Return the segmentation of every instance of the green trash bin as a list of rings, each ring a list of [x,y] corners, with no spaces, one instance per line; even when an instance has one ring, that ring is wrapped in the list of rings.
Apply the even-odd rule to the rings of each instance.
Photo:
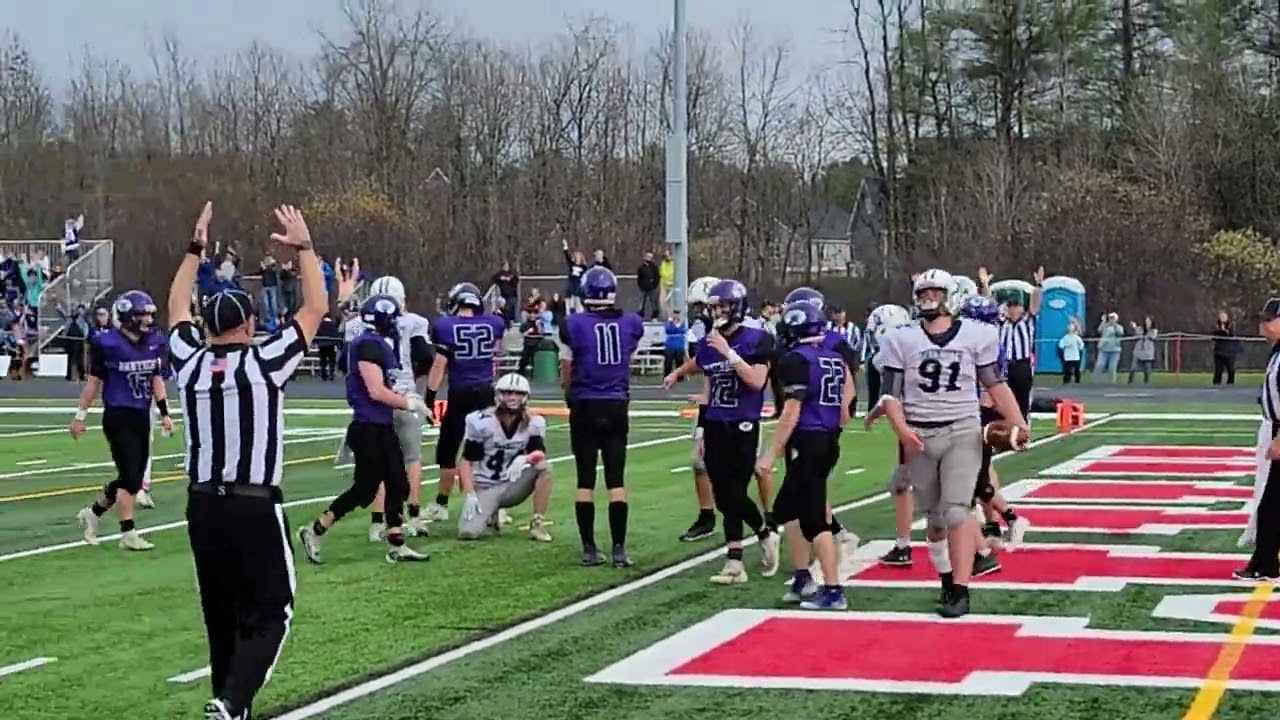
[[[550,348],[544,347],[538,350],[534,356],[533,369],[533,380],[538,383],[553,384],[559,382],[559,372],[558,351],[553,344]]]

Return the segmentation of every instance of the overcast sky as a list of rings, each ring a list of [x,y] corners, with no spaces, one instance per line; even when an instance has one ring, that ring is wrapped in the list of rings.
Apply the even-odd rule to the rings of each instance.
[[[0,27],[17,33],[32,53],[44,77],[56,91],[65,87],[87,46],[95,55],[120,61],[145,74],[151,71],[147,45],[167,32],[180,37],[184,53],[203,64],[233,53],[256,39],[301,60],[311,56],[319,48],[317,33],[341,37],[344,25],[340,0],[19,0],[0,0]],[[647,47],[670,22],[671,0],[398,0],[401,8],[429,8],[469,30],[470,34],[518,47],[539,43],[561,32],[570,23],[601,15],[630,28],[636,43]],[[793,69],[801,73],[829,65],[843,56],[841,28],[847,27],[850,15],[848,0],[687,0],[689,24],[725,38],[742,19],[748,19],[764,39],[789,41],[793,54]]]

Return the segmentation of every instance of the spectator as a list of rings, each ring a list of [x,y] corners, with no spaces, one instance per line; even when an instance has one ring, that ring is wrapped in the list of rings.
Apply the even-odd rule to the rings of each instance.
[[[1094,379],[1097,380],[1105,372],[1109,374],[1111,383],[1115,383],[1122,346],[1122,339],[1124,335],[1124,327],[1119,323],[1118,313],[1112,312],[1101,315],[1098,331],[1099,338],[1097,355],[1094,370]]]
[[[562,239],[562,247],[568,268],[564,293],[565,312],[577,312],[582,310],[580,281],[587,268],[585,256],[580,250],[570,250],[568,239]]]
[[[1069,324],[1067,332],[1059,341],[1058,348],[1063,369],[1063,384],[1069,384],[1073,381],[1079,385],[1081,381],[1081,364],[1085,350],[1085,344],[1080,334],[1080,325],[1076,319],[1072,318]]]
[[[612,270],[612,267],[603,250],[598,249],[593,252],[593,266],[597,266]]]
[[[299,276],[293,260],[288,260],[280,267],[281,306],[287,313],[291,314],[297,310],[299,297]]]
[[[317,349],[319,362],[319,373],[321,381],[331,381],[336,378],[337,360],[338,349],[342,341],[341,331],[331,312],[326,312],[322,319],[315,336],[314,342]]]
[[[220,260],[216,263],[215,274],[216,284],[219,290],[237,286],[239,258],[236,250],[229,246],[222,254]]]
[[[80,254],[80,238],[84,223],[84,214],[80,213],[77,217],[68,217],[64,222],[63,242],[64,262],[68,266],[76,261]]]
[[[652,252],[645,252],[636,273],[637,277],[636,282],[641,295],[640,306],[638,312],[644,320],[657,320],[661,311],[660,276],[660,270]]]
[[[33,255],[30,265],[38,270],[43,274],[43,279],[47,282],[53,278],[50,260],[46,252],[42,250],[37,250]]]
[[[1226,311],[1219,311],[1217,320],[1217,324],[1212,334],[1214,338],[1213,345],[1213,363],[1214,367],[1212,381],[1213,385],[1221,385],[1225,374],[1227,385],[1233,385],[1235,380],[1235,369],[1236,359],[1241,350],[1240,342],[1237,338],[1233,322]]]
[[[1134,383],[1136,372],[1141,369],[1144,384],[1149,384],[1156,351],[1155,342],[1158,332],[1150,315],[1146,316],[1141,326],[1134,322],[1130,323],[1131,328],[1137,339],[1134,345],[1128,379],[1129,385]]]
[[[664,325],[665,332],[663,373],[664,377],[671,374],[673,370],[684,364],[688,340],[687,336],[688,328],[678,310],[672,310]]]
[[[543,346],[546,340],[554,336],[554,319],[544,300],[539,299],[524,309],[520,329],[522,336],[522,347],[516,372],[525,376],[532,364],[537,351]]]
[[[512,267],[510,262],[503,260],[499,270],[491,277],[491,284],[496,287],[499,296],[504,302],[504,317],[509,325],[515,321],[516,310],[519,306],[519,274]]]
[[[280,268],[271,250],[268,248],[260,264],[260,276],[261,280],[263,313],[269,317],[277,316],[282,308],[280,302]]]
[[[547,308],[552,315],[554,325],[559,326],[563,324],[565,317],[568,312],[567,301],[562,297],[560,293],[553,293],[551,299],[547,304]]]
[[[672,290],[675,280],[675,273],[674,262],[669,249],[663,251],[663,257],[659,267],[661,312],[664,316],[669,315],[671,310]]]
[[[25,302],[29,307],[37,309],[40,307],[40,298],[45,281],[45,277],[38,267],[27,266],[25,274],[26,299]]]
[[[337,288],[337,278],[335,270],[332,264],[324,256],[320,256],[321,267],[327,295],[331,298],[336,294]],[[337,260],[341,265],[341,258]]]
[[[86,344],[90,331],[90,321],[86,306],[82,304],[75,308],[72,314],[64,317],[66,321],[62,334],[62,342],[67,358],[65,378],[68,382],[82,382],[86,376]]]

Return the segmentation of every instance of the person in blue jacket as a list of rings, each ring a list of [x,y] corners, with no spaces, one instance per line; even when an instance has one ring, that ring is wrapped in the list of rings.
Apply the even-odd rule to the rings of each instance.
[[[688,327],[682,318],[679,310],[673,310],[664,325],[665,334],[664,349],[664,377],[684,363],[688,341],[687,337]]]

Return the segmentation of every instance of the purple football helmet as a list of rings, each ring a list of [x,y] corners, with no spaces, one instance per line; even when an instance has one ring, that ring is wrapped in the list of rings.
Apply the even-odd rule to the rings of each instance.
[[[1001,319],[1001,308],[999,303],[990,297],[982,296],[970,296],[960,308],[960,315],[965,318],[988,324],[998,324]]]
[[[790,345],[808,341],[819,341],[825,339],[827,332],[827,320],[822,309],[811,302],[802,300],[787,304],[783,310],[779,325],[780,335]]]
[[[120,326],[135,332],[146,332],[154,322],[154,318],[157,308],[151,296],[143,291],[132,290],[121,294],[113,304],[113,311],[116,319]]]
[[[722,280],[710,288],[708,295],[708,305],[712,317],[713,323],[717,328],[741,323],[745,319],[748,308],[748,294],[744,285],[736,280]]]
[[[482,310],[484,306],[482,292],[473,284],[464,282],[455,285],[450,291],[448,297],[448,306],[450,313],[455,313],[462,308],[470,308],[476,311]]]
[[[613,272],[603,266],[596,266],[587,270],[582,277],[580,284],[583,304],[598,306],[612,306],[616,300],[617,286],[617,279]]]
[[[815,306],[821,311],[825,309],[825,297],[820,291],[807,287],[799,287],[789,292],[784,299],[784,306],[788,306],[796,303],[807,303]]]
[[[388,337],[395,333],[397,326],[397,322],[402,312],[400,305],[396,299],[389,295],[373,295],[366,300],[361,307],[360,320],[379,334]]]

